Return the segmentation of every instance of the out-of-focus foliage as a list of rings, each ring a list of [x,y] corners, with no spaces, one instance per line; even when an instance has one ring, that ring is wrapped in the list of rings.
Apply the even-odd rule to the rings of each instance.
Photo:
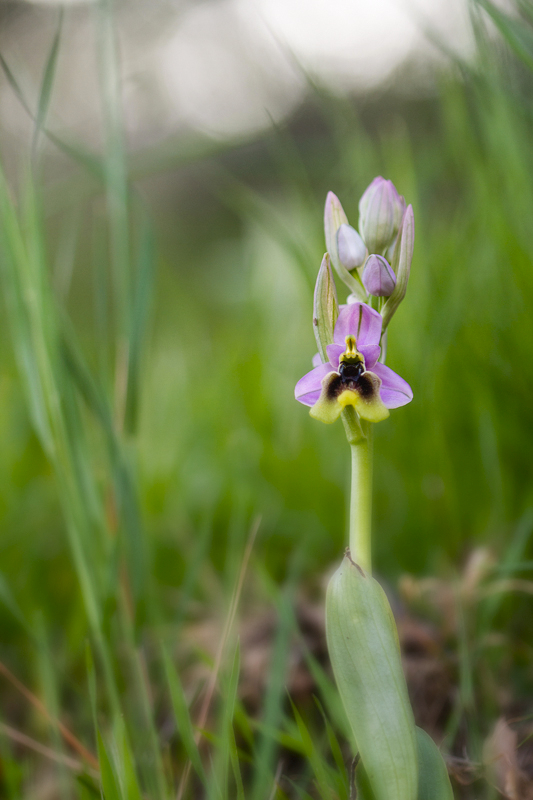
[[[350,220],[357,221],[357,200],[375,174],[391,179],[415,210],[415,254],[407,296],[390,325],[387,361],[413,386],[415,399],[375,429],[375,571],[392,581],[405,571],[453,578],[467,552],[482,544],[493,550],[510,580],[500,601],[466,606],[466,628],[458,623],[460,689],[450,730],[471,742],[471,758],[481,759],[481,741],[498,715],[532,697],[530,601],[513,590],[528,585],[533,488],[531,450],[533,243],[533,127],[531,9],[520,2],[509,16],[485,0],[471,12],[479,49],[473,62],[453,64],[430,97],[341,98],[311,86],[306,104],[287,123],[235,148],[198,139],[195,155],[166,154],[156,172],[153,154],[131,153],[126,164],[113,83],[108,101],[106,156],[82,155],[59,129],[46,136],[46,113],[60,39],[53,45],[41,89],[33,171],[39,191],[32,207],[26,189],[30,146],[21,155],[21,183],[3,194],[21,220],[19,235],[56,296],[40,295],[54,312],[40,319],[64,418],[52,420],[52,439],[64,423],[65,453],[47,452],[32,419],[3,304],[0,322],[0,660],[38,693],[96,754],[91,710],[102,730],[97,749],[107,798],[139,795],[132,758],[151,797],[170,796],[170,779],[182,780],[186,754],[194,767],[188,794],[207,782],[206,796],[216,796],[203,768],[240,791],[239,757],[250,798],[268,797],[281,746],[305,759],[295,783],[346,797],[348,782],[336,736],[347,736],[330,684],[316,663],[310,665],[336,732],[318,714],[310,726],[286,709],[285,688],[296,586],[318,587],[344,548],[348,454],[342,426],[320,426],[293,399],[294,382],[309,368],[315,347],[312,325],[312,289],[323,254],[322,207],[328,189],[338,194]],[[238,658],[228,645],[221,673],[230,691],[203,726],[216,754],[212,763],[197,751],[185,711],[216,657],[211,646],[191,645],[190,626],[214,618],[217,642],[238,576],[252,518],[262,517],[244,588],[250,609],[269,601],[280,615],[263,702],[250,719],[235,691]],[[88,625],[87,598],[67,535],[69,502],[86,503],[83,542],[99,605],[98,624]],[[40,779],[41,769],[0,735],[0,754],[6,797],[17,797]],[[25,730],[32,726],[28,706],[4,684],[2,721]],[[116,519],[143,542],[144,553],[115,545]],[[39,718],[32,723],[35,737],[60,750],[59,732]],[[73,156],[72,166],[53,175],[54,142]],[[124,564],[129,566],[138,613],[132,623]],[[26,367],[42,356],[35,327]],[[79,797],[93,797],[95,777],[85,777]],[[61,768],[54,778],[70,798],[69,778]],[[487,9],[503,35],[487,37]],[[67,498],[69,467],[77,466],[74,494]],[[86,666],[86,637],[95,651],[96,667]],[[104,20],[100,44],[114,64]],[[21,289],[29,308],[37,300]],[[19,335],[30,335],[20,316]],[[134,580],[135,563],[144,577]]]

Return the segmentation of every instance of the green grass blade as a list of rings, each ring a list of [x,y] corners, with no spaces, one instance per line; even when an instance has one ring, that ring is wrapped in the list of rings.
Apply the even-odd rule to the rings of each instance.
[[[50,103],[55,76],[61,36],[63,20],[63,9],[60,7],[57,27],[46,63],[41,84],[37,111],[35,119],[35,125],[32,143],[32,153],[35,157],[39,140],[40,134],[45,124]]]
[[[139,398],[141,379],[142,351],[148,315],[152,297],[155,257],[154,238],[152,229],[147,219],[142,219],[134,291],[129,348],[128,383],[126,392],[125,429],[127,433],[132,434],[136,432],[139,409]]]
[[[331,797],[332,793],[332,789],[328,779],[327,768],[322,755],[318,750],[315,744],[313,737],[310,733],[301,715],[291,699],[290,700],[293,712],[297,725],[304,753],[312,768],[320,793],[323,798]]]
[[[523,18],[511,16],[489,0],[476,0],[480,7],[484,9],[490,17],[512,50],[526,65],[531,70],[533,70],[533,30],[528,26]]]
[[[139,784],[136,772],[134,758],[131,749],[125,725],[122,723],[122,730],[117,734],[118,754],[118,759],[120,770],[120,777],[123,788],[123,796],[129,800],[142,800],[143,796]],[[164,798],[166,794],[162,794],[158,796]]]
[[[100,777],[103,796],[104,800],[130,800],[121,793],[118,777],[115,771],[111,758],[110,758],[100,731],[97,729],[97,747],[100,770]]]
[[[29,116],[33,118],[33,114],[27,102],[19,84],[9,66],[3,56],[0,53],[0,65],[13,91],[21,104]]]
[[[324,710],[318,698],[314,697],[315,703],[319,710],[326,727],[326,732],[330,748],[344,792],[347,795],[349,791],[349,781],[345,763],[341,748],[332,726],[326,715]]]
[[[237,646],[233,661],[232,668],[227,687],[226,702],[224,712],[224,729],[227,740],[227,746],[237,791],[237,800],[244,800],[245,796],[244,787],[239,762],[238,752],[233,724],[237,700],[237,696],[240,666],[240,652],[238,644]]]
[[[179,675],[166,648],[164,646],[162,650],[163,661],[177,729],[187,756],[203,784],[206,788],[208,784],[206,775],[196,742],[193,728]]]
[[[132,285],[129,222],[129,198],[124,136],[122,125],[120,83],[116,37],[113,15],[113,0],[99,0],[96,6],[101,93],[105,131],[105,176],[111,252],[111,260],[114,279],[114,301],[117,324],[117,370],[122,371],[127,363],[128,338],[130,334],[132,297]],[[117,396],[116,403],[119,418],[123,420],[125,409],[125,396]],[[122,381],[125,390],[128,383],[127,376],[126,381]]]
[[[0,602],[6,607],[27,633],[31,636],[34,636],[27,621],[9,586],[5,576],[0,571]]]
[[[271,782],[276,751],[276,743],[274,737],[268,732],[277,730],[283,717],[283,702],[285,698],[285,680],[290,637],[294,624],[293,614],[288,586],[278,599],[278,607],[279,623],[273,648],[268,684],[264,701],[263,724],[263,732],[257,745],[255,763],[255,775],[252,787],[251,797],[255,800],[259,800],[264,797],[264,787]]]

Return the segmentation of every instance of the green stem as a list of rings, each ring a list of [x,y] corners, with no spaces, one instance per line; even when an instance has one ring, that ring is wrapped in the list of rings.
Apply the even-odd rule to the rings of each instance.
[[[351,444],[351,456],[352,466],[349,535],[349,545],[351,553],[351,558],[371,575],[371,527],[372,505],[372,475],[373,471],[372,456],[372,423],[363,423],[364,437]]]

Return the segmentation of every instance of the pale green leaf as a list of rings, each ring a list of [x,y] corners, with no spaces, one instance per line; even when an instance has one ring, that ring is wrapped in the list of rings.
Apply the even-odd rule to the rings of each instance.
[[[416,731],[419,763],[419,775],[418,800],[453,800],[453,793],[445,762],[436,744],[426,732],[417,727]]]
[[[415,800],[417,795],[418,765],[415,726],[402,667],[397,632],[391,609],[385,594],[377,582],[347,556],[329,583],[326,604],[326,628],[329,653],[337,683],[361,758],[369,778],[376,800]]]

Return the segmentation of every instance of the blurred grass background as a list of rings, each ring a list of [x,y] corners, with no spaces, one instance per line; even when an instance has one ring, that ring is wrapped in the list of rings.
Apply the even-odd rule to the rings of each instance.
[[[321,211],[327,190],[334,190],[355,225],[358,199],[374,175],[389,177],[415,209],[415,254],[408,294],[391,326],[387,362],[413,386],[415,400],[375,430],[375,570],[392,588],[405,572],[459,586],[453,623],[437,615],[452,684],[446,718],[438,724],[449,750],[468,754],[477,778],[483,743],[500,714],[531,714],[532,664],[530,578],[533,487],[531,466],[533,151],[533,10],[520,0],[504,11],[485,0],[469,7],[476,51],[468,60],[450,56],[427,92],[405,92],[406,74],[379,90],[354,95],[335,93],[307,75],[306,99],[291,115],[256,133],[221,140],[197,132],[139,149],[126,148],[120,109],[121,84],[111,9],[103,2],[95,14],[95,45],[100,65],[103,144],[89,149],[48,116],[61,66],[65,20],[55,15],[41,76],[34,87],[4,58],[3,89],[32,111],[31,134],[19,141],[7,127],[2,140],[7,181],[0,187],[3,310],[0,319],[0,661],[96,754],[93,722],[102,734],[98,755],[106,800],[128,797],[194,797],[347,797],[348,779],[332,736],[307,692],[305,724],[286,704],[298,603],[320,603],[324,584],[345,545],[348,456],[342,426],[319,426],[293,398],[293,385],[309,367],[315,348],[311,322],[313,285],[324,248]],[[77,780],[58,727],[40,715],[1,673],[0,794],[8,798],[98,796],[94,763]],[[255,708],[238,696],[234,639],[228,634],[222,661],[221,698],[214,692],[199,757],[185,705],[197,725],[205,683],[213,665],[254,522],[259,518],[238,617],[273,643],[269,663],[260,674]],[[310,655],[306,662],[348,762],[342,718],[325,672]],[[471,551],[491,550],[469,587],[458,578]],[[16,729],[51,748],[59,763],[14,739]],[[489,783],[478,782],[459,796],[491,797]],[[187,756],[197,772],[187,783],[183,778]],[[241,660],[249,638],[241,631]]]

